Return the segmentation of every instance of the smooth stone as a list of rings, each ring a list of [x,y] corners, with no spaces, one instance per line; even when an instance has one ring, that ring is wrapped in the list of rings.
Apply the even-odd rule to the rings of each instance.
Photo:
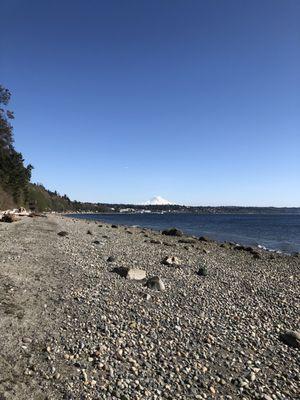
[[[178,257],[172,256],[167,256],[162,260],[162,264],[170,266],[177,266],[181,264],[181,262]]]
[[[112,272],[114,272],[123,277],[130,280],[142,280],[146,278],[146,273],[145,271],[141,269],[131,268],[119,267],[115,267]]]
[[[146,278],[146,271],[139,269],[131,268],[127,270],[127,272],[126,279],[133,280],[142,280]]]

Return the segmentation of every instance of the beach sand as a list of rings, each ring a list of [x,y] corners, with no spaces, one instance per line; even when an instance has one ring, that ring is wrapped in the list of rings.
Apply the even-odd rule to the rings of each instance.
[[[237,249],[232,245],[221,246],[215,242],[206,242],[191,238],[165,236],[147,229],[116,227],[92,221],[75,220],[58,215],[34,218],[24,217],[18,222],[0,224],[0,399],[227,399],[295,399],[299,396],[300,349],[283,344],[279,336],[287,330],[299,330],[299,283],[300,257],[276,254],[260,250]],[[138,281],[127,279],[113,271],[117,268],[132,268],[145,270],[147,277],[159,276],[165,286],[164,292],[145,287],[146,280]],[[178,257],[179,265],[163,265],[162,260],[168,256]],[[204,277],[196,273],[203,267],[208,273]],[[67,236],[58,236],[61,231],[69,232]]]

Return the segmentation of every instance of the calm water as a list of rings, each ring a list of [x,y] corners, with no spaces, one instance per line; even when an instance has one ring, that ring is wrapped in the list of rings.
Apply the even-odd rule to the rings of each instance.
[[[74,214],[73,217],[101,221],[109,223],[120,224],[130,226],[134,225],[160,230],[172,227],[176,227],[188,234],[200,236],[205,235],[219,241],[231,241],[246,245],[260,245],[273,250],[278,250],[289,253],[296,252],[300,252],[300,215],[295,214],[275,215],[226,215],[172,214]]]

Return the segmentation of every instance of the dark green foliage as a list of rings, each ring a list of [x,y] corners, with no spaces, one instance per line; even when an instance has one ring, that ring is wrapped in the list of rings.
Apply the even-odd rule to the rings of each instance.
[[[88,203],[84,203],[76,201],[72,201],[65,195],[61,195],[56,192],[58,191],[53,192],[46,189],[43,185],[30,183],[28,187],[28,198],[29,204],[35,205],[35,209],[40,212],[44,211],[48,211],[65,212],[69,211],[98,212],[106,212],[110,211],[110,208],[99,204]]]
[[[11,95],[9,91],[0,85],[0,186],[2,195],[0,199],[0,208],[9,207],[13,205],[20,206],[26,205],[28,198],[28,184],[30,180],[32,167],[31,165],[25,166],[22,154],[16,151],[13,145],[13,129],[10,122],[14,117],[13,113],[6,109]]]
[[[35,207],[36,211],[53,211],[62,212],[66,211],[73,210],[72,206],[72,202],[70,200],[67,196],[61,196],[56,192],[52,192],[44,188],[44,186],[40,184],[33,184],[31,183],[28,187],[28,199],[30,206]]]

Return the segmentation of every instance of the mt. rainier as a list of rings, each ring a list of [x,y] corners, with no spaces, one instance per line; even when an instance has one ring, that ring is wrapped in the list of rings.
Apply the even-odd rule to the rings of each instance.
[[[169,201],[165,199],[160,196],[157,196],[155,197],[150,200],[144,203],[146,204],[143,205],[169,205],[173,204]]]

